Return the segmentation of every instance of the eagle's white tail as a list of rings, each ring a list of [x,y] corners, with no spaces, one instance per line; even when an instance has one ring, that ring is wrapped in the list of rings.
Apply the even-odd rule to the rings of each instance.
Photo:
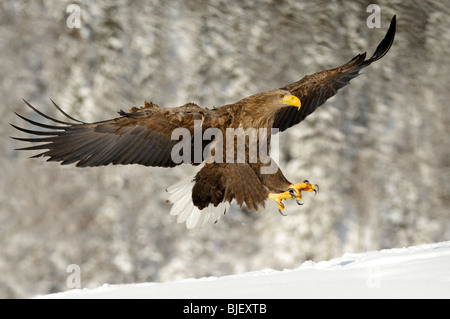
[[[216,223],[220,218],[221,216],[225,214],[230,205],[230,202],[223,202],[216,206],[212,204],[201,210],[194,205],[192,199],[192,190],[195,184],[194,177],[191,176],[166,189],[166,191],[170,194],[167,202],[173,204],[170,213],[172,215],[177,216],[177,222],[180,223],[186,222],[187,229],[200,228],[208,224]]]

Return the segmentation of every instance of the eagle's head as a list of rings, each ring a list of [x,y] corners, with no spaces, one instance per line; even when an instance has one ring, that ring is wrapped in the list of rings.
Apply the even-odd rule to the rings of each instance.
[[[301,106],[301,102],[299,98],[293,95],[288,91],[280,89],[276,89],[259,93],[248,97],[240,101],[245,105],[252,108],[256,108],[266,110],[273,109],[277,110],[279,108],[286,107],[286,105],[296,106],[299,110]]]
[[[300,99],[296,96],[292,95],[290,92],[282,90],[277,90],[275,91],[279,91],[278,96],[279,102],[283,104],[294,106],[298,108],[298,111],[301,107],[301,103]]]
[[[243,122],[243,127],[269,127],[272,125],[274,117],[278,110],[285,107],[292,106],[297,107],[299,110],[301,106],[301,102],[299,98],[293,95],[289,91],[278,89],[259,93],[248,97],[240,101],[241,111],[240,117]]]

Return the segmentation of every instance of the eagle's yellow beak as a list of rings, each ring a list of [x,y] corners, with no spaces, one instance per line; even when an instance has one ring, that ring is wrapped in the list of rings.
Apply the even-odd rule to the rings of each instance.
[[[301,102],[299,98],[293,95],[288,95],[290,96],[285,96],[284,98],[279,101],[281,102],[289,105],[296,106],[299,110],[301,106]]]

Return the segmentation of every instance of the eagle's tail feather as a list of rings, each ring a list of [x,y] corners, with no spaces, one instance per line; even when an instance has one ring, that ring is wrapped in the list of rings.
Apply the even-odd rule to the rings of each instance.
[[[230,206],[230,202],[223,202],[216,206],[210,203],[207,207],[200,209],[193,204],[192,197],[192,190],[196,182],[193,177],[189,177],[166,189],[166,191],[170,194],[167,202],[173,204],[170,213],[172,215],[177,216],[177,223],[186,223],[187,229],[200,228],[208,224],[211,224],[217,222]]]

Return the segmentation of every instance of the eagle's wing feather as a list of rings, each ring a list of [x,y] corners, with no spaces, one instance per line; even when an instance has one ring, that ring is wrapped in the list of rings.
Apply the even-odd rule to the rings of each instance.
[[[356,56],[347,63],[336,68],[322,71],[305,77],[298,81],[281,88],[290,92],[300,99],[302,105],[299,111],[296,107],[288,106],[279,110],[275,117],[273,127],[282,131],[304,120],[310,114],[323,104],[328,99],[337,93],[339,89],[347,85],[351,80],[359,75],[359,71],[373,62],[383,57],[388,51],[393,43],[396,26],[396,17],[394,16],[391,21],[390,26],[384,39],[381,41],[372,57],[366,60],[366,53],[360,54]]]
[[[192,103],[176,108],[165,108],[149,103],[139,109],[135,108],[130,112],[120,112],[121,117],[109,120],[91,123],[85,123],[70,116],[55,104],[58,110],[73,122],[66,122],[46,115],[27,103],[29,107],[40,115],[54,122],[55,126],[37,122],[18,114],[22,119],[40,128],[35,130],[25,129],[12,124],[16,129],[38,137],[22,138],[14,138],[21,141],[42,143],[37,145],[21,148],[21,150],[47,150],[32,157],[48,156],[50,161],[58,161],[62,164],[78,163],[76,165],[81,167],[90,166],[101,166],[111,164],[141,164],[147,166],[173,167],[179,164],[174,162],[171,157],[171,148],[180,140],[171,140],[171,134],[175,128],[187,128],[192,135],[195,120],[201,120],[204,126],[208,126],[211,119],[215,117],[215,110],[203,109]]]

